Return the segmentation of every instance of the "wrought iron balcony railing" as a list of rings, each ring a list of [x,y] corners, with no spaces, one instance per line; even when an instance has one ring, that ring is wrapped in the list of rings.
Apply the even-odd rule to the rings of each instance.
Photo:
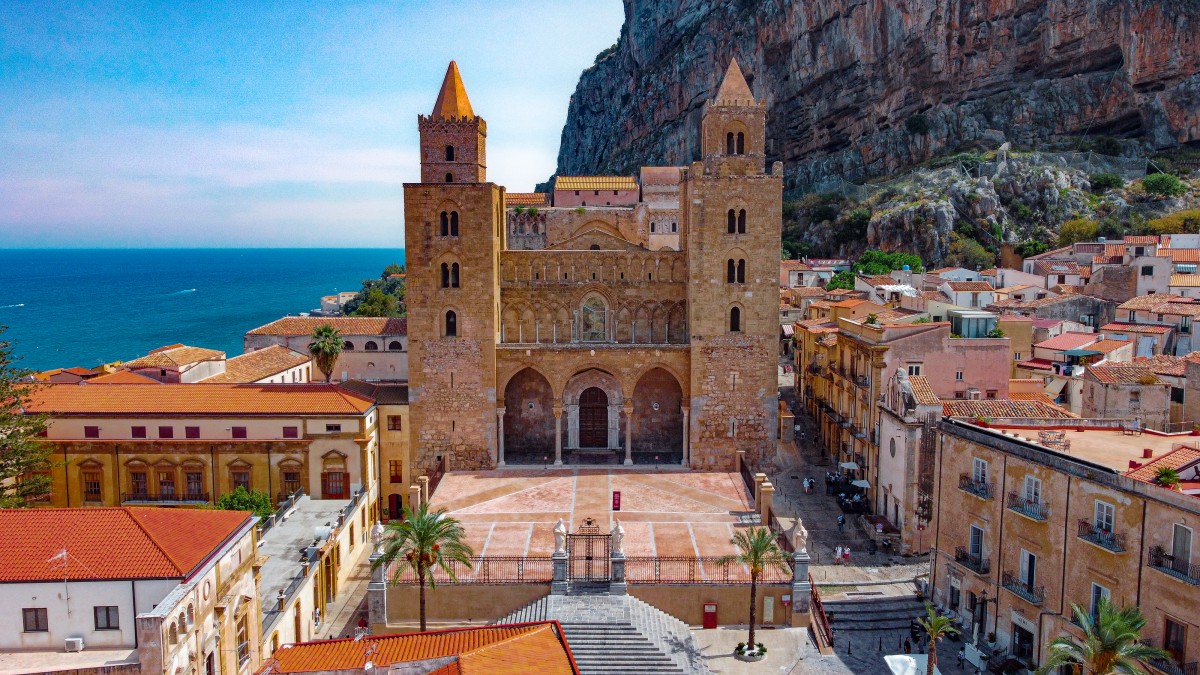
[[[993,495],[992,483],[975,479],[971,474],[963,473],[960,476],[959,488],[964,491],[974,495],[983,499],[992,499]]]
[[[1034,520],[1045,521],[1048,517],[1048,505],[1045,501],[1027,498],[1015,492],[1008,493],[1007,508]]]
[[[990,561],[986,558],[979,555],[972,554],[966,547],[957,547],[955,551],[955,561],[960,564],[978,574],[982,575],[986,575],[990,573]]]
[[[201,502],[206,503],[210,501],[209,493],[200,492],[196,493],[146,493],[132,492],[130,493],[122,493],[122,503],[142,502],[153,503],[196,503]]]
[[[1148,562],[1149,566],[1185,582],[1195,585],[1200,585],[1200,564],[1191,564],[1186,560],[1178,559],[1174,556],[1166,553],[1158,547],[1151,548]]]
[[[1044,603],[1045,597],[1045,590],[1043,586],[1031,585],[1009,570],[1002,573],[1002,586],[1020,597],[1033,604],[1040,605]]]
[[[1096,527],[1086,519],[1080,519],[1078,523],[1078,537],[1113,552],[1120,553],[1126,551],[1126,538],[1124,533],[1119,533]]]

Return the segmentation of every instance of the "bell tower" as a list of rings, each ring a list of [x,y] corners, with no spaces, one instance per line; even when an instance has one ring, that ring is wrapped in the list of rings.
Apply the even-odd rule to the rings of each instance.
[[[420,136],[421,178],[422,183],[486,183],[486,121],[474,114],[455,61],[450,61],[432,113],[428,116],[419,116],[418,125]]]

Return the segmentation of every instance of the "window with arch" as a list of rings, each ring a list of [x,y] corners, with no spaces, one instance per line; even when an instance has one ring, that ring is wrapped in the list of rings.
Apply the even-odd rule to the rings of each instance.
[[[448,310],[445,315],[444,324],[444,333],[445,337],[457,337],[458,332],[456,311]]]
[[[735,154],[735,137],[733,132],[728,132],[726,138],[726,154],[730,155]]]
[[[727,213],[727,233],[734,234],[737,230],[737,212],[733,209],[729,209]]]
[[[450,214],[450,236],[455,237],[459,236],[459,215],[457,211],[452,211]]]
[[[446,211],[442,211],[440,214],[440,236],[449,236],[449,213]]]
[[[388,351],[403,351],[403,347],[401,341],[391,341],[388,345]]]
[[[364,346],[364,349],[368,351],[378,351],[378,344],[374,341],[367,341]]]
[[[746,234],[746,224],[747,214],[745,209],[739,209],[737,216],[737,234]]]
[[[452,183],[453,181],[453,177],[452,173],[446,173],[444,182],[448,183]]]
[[[742,328],[741,315],[741,311],[739,307],[733,306],[729,312],[729,332],[741,332]]]
[[[736,272],[737,283],[745,283],[746,273],[746,263],[745,259],[740,259],[737,261]]]
[[[459,265],[456,261],[455,263],[442,263],[440,268],[441,272],[441,288],[460,288],[460,269]]]
[[[735,259],[727,259],[727,283],[745,283],[745,277],[746,261],[743,259],[733,260]]]
[[[607,337],[607,306],[602,297],[595,294],[585,299],[581,307],[580,318],[580,340],[592,342],[606,341]]]
[[[169,644],[176,644],[178,641],[178,630],[176,625],[173,621],[169,625],[168,638]]]
[[[650,231],[651,233],[655,233],[656,229],[656,223],[652,221],[650,224]]]
[[[673,233],[677,233],[677,223],[672,221],[671,226],[671,232]]]
[[[343,351],[352,351],[356,348],[353,343],[348,341],[343,341]]]
[[[741,155],[745,153],[745,138],[743,132],[738,132],[736,136],[736,154]]]
[[[451,145],[447,145],[445,149],[445,157],[446,161],[455,161],[455,148]]]

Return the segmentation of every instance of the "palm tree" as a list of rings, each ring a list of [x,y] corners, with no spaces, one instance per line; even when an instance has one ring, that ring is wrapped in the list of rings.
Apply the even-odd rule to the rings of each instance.
[[[1180,489],[1181,476],[1176,469],[1165,466],[1157,468],[1154,481],[1168,489]]]
[[[1140,643],[1140,633],[1147,621],[1136,606],[1116,608],[1104,597],[1097,603],[1095,617],[1080,605],[1072,603],[1075,622],[1083,629],[1085,636],[1081,644],[1068,634],[1057,637],[1047,645],[1048,656],[1036,673],[1043,675],[1060,666],[1071,665],[1079,675],[1144,675],[1145,671],[1136,662],[1169,658],[1167,651]]]
[[[939,614],[931,603],[925,602],[927,617],[918,619],[919,625],[924,629],[928,637],[928,641],[926,675],[931,675],[935,672],[937,661],[937,644],[943,637],[960,633],[959,629],[953,625],[953,621],[950,617]]]
[[[431,589],[435,588],[434,572],[440,569],[453,581],[457,580],[452,562],[470,566],[474,555],[472,548],[464,542],[465,530],[457,519],[447,516],[444,509],[430,512],[427,504],[421,504],[415,512],[405,506],[402,520],[389,522],[386,529],[382,556],[373,563],[373,567],[386,566],[395,563],[396,567],[392,580],[392,585],[398,585],[409,570],[416,574],[420,590],[420,630],[426,631],[426,581]]]
[[[314,330],[311,341],[308,348],[318,369],[324,374],[326,383],[330,382],[334,366],[343,348],[344,341],[338,330],[329,324],[323,324]]]
[[[725,556],[720,559],[719,564],[739,563],[749,566],[751,575],[748,648],[753,649],[755,645],[755,627],[757,616],[756,608],[757,598],[757,582],[765,569],[774,569],[786,574],[792,573],[785,553],[776,541],[774,533],[768,527],[751,527],[737,532],[730,541],[739,551],[736,555]]]

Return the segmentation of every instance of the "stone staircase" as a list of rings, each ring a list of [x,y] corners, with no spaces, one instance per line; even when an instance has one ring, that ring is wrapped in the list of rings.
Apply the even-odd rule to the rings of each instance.
[[[826,614],[831,617],[831,625],[837,635],[845,631],[875,631],[907,629],[913,619],[927,616],[923,602],[914,595],[842,600],[828,600],[823,603]]]
[[[517,623],[552,620],[558,621],[574,654],[582,675],[623,675],[627,674],[706,675],[709,671],[687,625],[634,597],[585,592],[573,592],[569,595],[552,595],[546,596],[500,620],[496,623]]]

